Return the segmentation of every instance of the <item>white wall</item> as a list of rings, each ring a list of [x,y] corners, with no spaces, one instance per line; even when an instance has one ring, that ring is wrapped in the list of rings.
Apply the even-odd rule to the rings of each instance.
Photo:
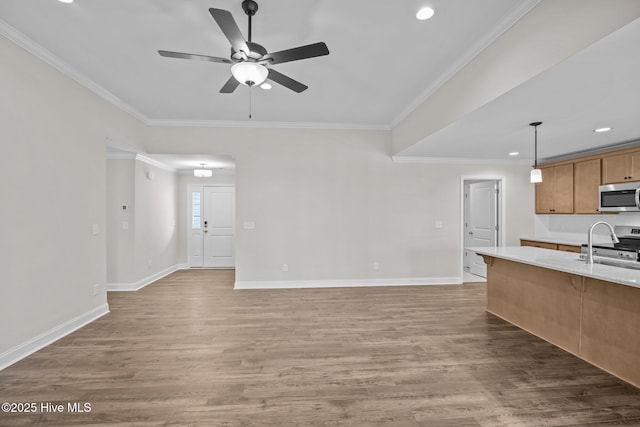
[[[147,284],[168,271],[175,270],[178,266],[178,179],[176,173],[154,164],[148,163],[144,157],[132,155],[131,159],[110,158],[107,162],[107,216],[109,228],[107,234],[107,281],[109,290],[134,290]],[[128,205],[127,211],[122,211],[122,205]]]
[[[390,159],[389,133],[380,131],[281,129],[168,128],[154,127],[146,149],[149,153],[173,151],[179,146],[187,153],[232,154],[236,159],[237,224],[252,221],[256,228],[248,231],[238,227],[236,245],[237,270],[236,278],[239,282],[324,281],[419,278],[451,279],[459,277],[461,254],[461,202],[460,189],[462,176],[505,176],[506,244],[518,244],[519,235],[533,233],[533,187],[528,183],[528,166],[444,165],[397,163]],[[442,220],[445,228],[435,229],[435,220]],[[381,264],[378,271],[372,270],[373,261]],[[282,264],[288,264],[289,272],[282,272]]]
[[[107,283],[128,283],[137,281],[134,274],[135,266],[135,158],[128,159],[107,159]],[[123,204],[127,206],[127,210],[122,209]]]
[[[175,173],[136,159],[135,168],[135,279],[139,281],[164,271],[177,268],[178,260],[178,226],[177,222],[178,200],[178,179]]]
[[[0,368],[56,338],[57,334],[63,333],[106,311],[106,177],[105,140],[108,136],[137,143],[143,127],[137,121],[4,38],[0,36],[0,127],[2,134],[0,165],[0,261]],[[99,234],[93,235],[94,223]],[[94,296],[95,284],[99,286]]]

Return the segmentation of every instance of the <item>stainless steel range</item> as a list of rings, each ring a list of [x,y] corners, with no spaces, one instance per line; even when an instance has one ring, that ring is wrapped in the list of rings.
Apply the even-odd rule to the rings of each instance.
[[[603,244],[593,244],[593,252],[594,262],[628,268],[640,269],[640,226],[615,226],[615,233],[619,239],[619,243]],[[580,259],[586,259],[588,252],[588,244],[582,244]]]

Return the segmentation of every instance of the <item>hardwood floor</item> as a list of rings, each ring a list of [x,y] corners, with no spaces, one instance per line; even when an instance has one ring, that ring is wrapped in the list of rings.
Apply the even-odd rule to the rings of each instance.
[[[451,286],[233,291],[233,272],[216,270],[182,270],[137,292],[109,293],[110,314],[0,372],[0,402],[36,402],[39,410],[34,414],[0,413],[0,426],[93,426],[457,426],[640,426],[640,390],[485,312],[485,284],[479,283]],[[91,403],[91,412],[69,413],[66,402]],[[43,412],[39,406],[47,402],[65,405],[62,413]]]

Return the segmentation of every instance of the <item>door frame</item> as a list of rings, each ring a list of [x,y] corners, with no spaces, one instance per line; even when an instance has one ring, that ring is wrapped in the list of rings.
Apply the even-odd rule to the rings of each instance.
[[[459,237],[460,241],[460,263],[459,276],[462,284],[464,280],[465,240],[465,211],[467,206],[467,202],[465,198],[465,185],[472,182],[489,181],[497,181],[499,193],[497,199],[497,207],[498,223],[499,229],[497,235],[497,246],[502,246],[505,240],[505,234],[506,214],[504,209],[506,196],[506,177],[497,175],[463,175],[460,181],[460,233]]]
[[[233,188],[235,193],[236,186],[232,184],[198,183],[187,183],[187,190],[186,199],[187,211],[186,220],[184,226],[186,230],[186,263],[188,268],[216,268],[214,267],[194,266],[191,265],[191,247],[190,242],[191,234],[192,204],[192,200],[191,195],[192,191],[199,189],[202,196],[201,203],[204,197],[204,191],[205,187],[224,187]],[[235,261],[236,249],[235,243],[237,232],[237,227],[234,233],[234,259]],[[236,202],[235,210],[236,220],[237,218],[237,198],[235,198]],[[236,268],[235,267],[224,267],[224,269]],[[202,249],[204,252],[204,244]]]

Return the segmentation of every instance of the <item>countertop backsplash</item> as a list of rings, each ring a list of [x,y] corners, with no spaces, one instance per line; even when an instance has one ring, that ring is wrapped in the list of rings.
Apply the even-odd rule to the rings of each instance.
[[[640,226],[640,212],[622,212],[618,214],[604,215],[536,215],[535,218],[534,228],[535,237],[544,238],[551,238],[581,242],[586,243],[588,229],[595,221],[604,221],[614,225]],[[606,227],[597,227],[594,230],[594,238],[599,242],[610,240]],[[533,238],[534,236],[522,236],[528,238]]]

